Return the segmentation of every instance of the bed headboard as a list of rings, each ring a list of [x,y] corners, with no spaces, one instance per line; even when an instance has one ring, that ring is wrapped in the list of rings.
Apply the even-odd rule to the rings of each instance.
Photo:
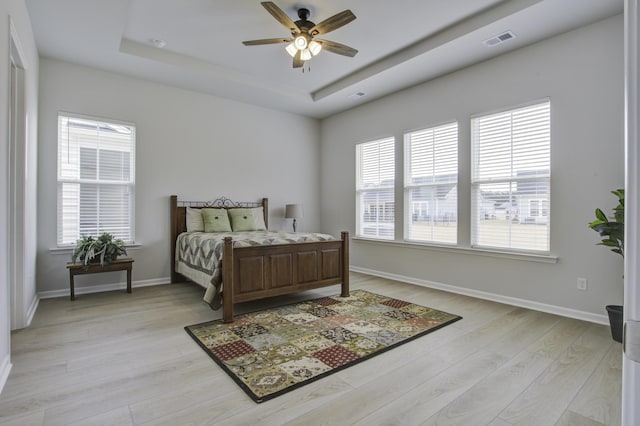
[[[174,282],[180,281],[178,275],[175,271],[175,251],[176,241],[179,234],[186,231],[186,207],[197,208],[224,208],[228,209],[235,208],[242,208],[263,207],[264,221],[268,230],[268,198],[264,198],[260,201],[252,202],[236,202],[226,197],[221,197],[211,201],[189,201],[179,200],[177,195],[171,195],[170,198],[171,241],[170,239],[171,249],[171,281]]]

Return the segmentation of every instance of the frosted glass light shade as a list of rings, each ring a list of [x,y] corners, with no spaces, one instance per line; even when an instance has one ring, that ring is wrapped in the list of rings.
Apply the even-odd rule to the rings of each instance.
[[[303,50],[302,49],[300,59],[303,61],[311,60],[312,56],[311,52],[308,48]]]
[[[291,57],[295,57],[296,54],[298,50],[295,46],[293,42],[288,45],[287,45],[285,49],[287,52]]]
[[[315,56],[320,53],[321,49],[322,49],[322,45],[314,40],[312,40],[309,44],[309,49],[312,55]]]
[[[294,40],[295,47],[299,50],[302,50],[306,48],[308,43],[307,38],[301,35],[299,36],[297,36]]]

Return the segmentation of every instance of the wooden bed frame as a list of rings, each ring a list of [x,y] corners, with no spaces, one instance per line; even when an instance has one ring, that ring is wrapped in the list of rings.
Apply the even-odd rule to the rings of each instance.
[[[231,237],[225,237],[222,263],[223,299],[223,322],[233,322],[233,304],[339,284],[341,284],[341,297],[349,297],[349,232],[342,232],[340,240],[295,243],[280,245],[243,247],[234,248]],[[170,196],[171,214],[171,283],[183,282],[188,279],[175,271],[176,240],[179,234],[186,231],[186,207],[197,208],[211,207],[224,208],[251,207],[263,207],[265,224],[268,229],[268,199],[264,198],[259,202],[234,202],[224,197],[208,202],[179,201],[177,195]]]

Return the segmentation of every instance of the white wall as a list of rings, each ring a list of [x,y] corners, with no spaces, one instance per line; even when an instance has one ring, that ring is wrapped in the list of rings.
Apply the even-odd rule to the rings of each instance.
[[[169,195],[174,194],[186,200],[210,200],[223,195],[237,201],[253,201],[268,196],[270,211],[269,223],[271,230],[292,226],[284,221],[284,204],[289,203],[303,203],[306,216],[301,224],[302,230],[316,230],[319,226],[318,208],[319,190],[319,124],[317,120],[280,112],[58,61],[42,58],[40,72],[38,254],[37,287],[43,295],[68,294],[68,275],[65,266],[71,253],[54,254],[49,250],[56,246],[56,181],[57,113],[63,111],[128,121],[136,124],[136,166],[135,231],[142,248],[129,250],[130,257],[134,257],[133,282],[166,282],[170,274]],[[110,273],[78,277],[77,285],[81,287],[96,283],[124,282],[124,275]]]
[[[470,115],[502,109],[550,96],[552,109],[551,253],[559,258],[557,264],[549,264],[432,250],[425,248],[410,248],[353,241],[351,257],[352,266],[408,278],[416,282],[432,282],[454,286],[460,291],[481,292],[582,311],[596,316],[605,314],[604,304],[620,304],[622,300],[622,258],[597,245],[598,235],[587,227],[596,207],[613,208],[617,200],[608,192],[624,184],[623,95],[623,19],[618,16],[501,56],[321,121],[321,214],[323,231],[335,233],[343,229],[355,230],[355,144],[386,136],[395,136],[397,143],[397,185],[401,185],[402,144],[403,132],[453,120],[459,121],[459,245],[469,248],[470,216]],[[586,277],[589,281],[588,291],[582,292],[576,290],[576,277]],[[402,202],[396,202],[396,208],[400,211]],[[397,189],[396,198],[403,192]]]
[[[25,221],[27,228],[27,239],[24,243],[25,263],[23,288],[22,286],[24,306],[17,308],[26,310],[36,300],[35,285],[35,226],[36,222],[35,209],[36,175],[38,88],[38,55],[25,2],[21,0],[3,0],[0,5],[0,171],[0,205],[0,241],[0,392],[3,387],[11,366],[10,359],[10,315],[11,311],[8,276],[8,252],[13,249],[8,246],[8,238],[9,178],[7,170],[9,169],[9,102],[9,61],[10,19],[24,55],[25,67],[25,110],[27,117],[27,135],[26,146],[21,148],[25,154],[24,163],[25,169],[20,171],[24,173],[26,189],[25,205],[30,210],[25,212]]]

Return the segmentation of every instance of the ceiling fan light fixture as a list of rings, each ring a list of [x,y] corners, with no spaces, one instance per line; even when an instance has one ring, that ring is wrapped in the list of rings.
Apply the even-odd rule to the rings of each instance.
[[[312,40],[309,44],[308,48],[313,56],[315,56],[320,53],[320,52],[322,49],[322,45],[316,41],[314,40]]]
[[[295,57],[296,54],[298,50],[293,42],[284,47],[287,52],[291,57]]]
[[[345,45],[324,39],[314,40],[315,36],[322,35],[340,28],[354,20],[356,16],[348,9],[327,18],[317,24],[308,20],[311,11],[305,8],[298,8],[298,15],[300,19],[294,22],[286,13],[272,1],[263,1],[259,3],[281,24],[289,30],[290,36],[284,37],[249,40],[241,42],[246,46],[264,45],[286,43],[285,50],[293,58],[292,65],[294,69],[303,67],[304,63],[319,54],[322,50],[348,57],[354,57],[358,52],[357,50]]]
[[[303,35],[299,35],[295,37],[294,41],[295,47],[299,50],[303,50],[307,48],[308,43],[307,38]]]

